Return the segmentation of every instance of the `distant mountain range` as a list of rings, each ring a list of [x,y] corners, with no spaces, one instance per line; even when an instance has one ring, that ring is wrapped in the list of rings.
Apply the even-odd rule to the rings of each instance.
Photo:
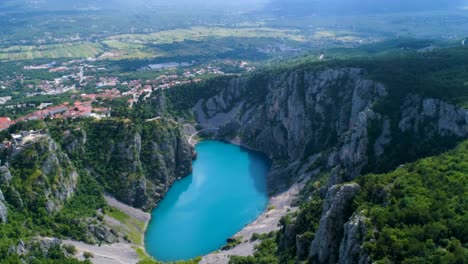
[[[0,2],[0,8],[4,10],[11,11],[29,11],[36,10],[41,11],[46,10],[50,11],[67,10],[93,10],[108,8],[117,8],[121,5],[129,1],[123,0],[110,0],[106,1],[102,0],[74,0],[76,1],[68,0],[9,0]],[[143,1],[136,0],[135,2],[139,2],[143,3]]]
[[[278,14],[289,15],[323,14],[337,14],[341,15],[346,14],[373,13],[385,13],[422,11],[456,9],[466,4],[467,1],[463,0],[430,0],[414,0],[410,1],[406,0],[330,0],[272,0],[267,7],[267,11],[274,12]]]
[[[146,1],[142,0],[5,0],[0,2],[0,11],[16,12],[31,11],[59,11],[82,10],[108,10],[129,8],[134,9],[156,9],[160,8],[183,9],[191,9],[195,8],[204,9],[223,8],[227,9],[233,7],[247,9],[253,9],[263,7],[263,5],[269,2],[269,0],[242,0],[225,2],[217,0],[150,0]]]

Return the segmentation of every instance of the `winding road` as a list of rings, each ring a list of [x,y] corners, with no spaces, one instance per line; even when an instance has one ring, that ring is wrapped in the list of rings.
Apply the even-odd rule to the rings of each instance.
[[[189,144],[194,145],[193,141],[192,143],[193,137],[202,132],[212,130],[219,130],[219,128],[206,128],[204,129],[203,129],[199,131],[198,131],[190,136],[188,140]]]
[[[200,133],[211,130],[219,130],[219,128],[212,127],[210,128],[206,128],[198,131],[191,135],[188,139],[189,144],[194,145],[195,145],[193,141],[193,137],[194,137]],[[158,116],[150,119],[146,119],[145,122],[151,122],[164,119],[170,121],[174,123],[178,123],[178,122],[170,118],[160,117],[162,116]]]

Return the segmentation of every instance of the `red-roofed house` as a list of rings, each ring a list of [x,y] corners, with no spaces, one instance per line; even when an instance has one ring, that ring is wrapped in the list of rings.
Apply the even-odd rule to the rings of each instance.
[[[8,129],[10,127],[11,123],[11,119],[7,117],[0,117],[0,130]]]

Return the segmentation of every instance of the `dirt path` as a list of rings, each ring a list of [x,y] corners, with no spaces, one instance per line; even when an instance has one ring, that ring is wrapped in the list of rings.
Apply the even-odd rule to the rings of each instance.
[[[190,136],[188,140],[188,143],[194,146],[195,144],[196,146],[196,142],[194,140],[193,142],[193,137],[194,137],[200,133],[211,130],[219,130],[219,128],[205,128],[207,129],[203,129],[199,131],[198,131]]]
[[[80,242],[73,241],[69,240],[64,240],[63,244],[75,245],[77,252],[76,257],[81,260],[84,260],[83,253],[86,252],[90,252],[93,254],[93,258],[90,259],[93,264],[135,264],[139,262],[139,258],[131,244],[121,243],[106,245],[99,246],[95,245],[90,245]]]

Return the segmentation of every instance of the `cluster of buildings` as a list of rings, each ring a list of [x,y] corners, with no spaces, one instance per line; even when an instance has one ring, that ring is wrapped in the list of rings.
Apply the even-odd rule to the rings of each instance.
[[[191,79],[183,79],[178,75],[162,75],[152,81],[150,81],[151,85],[157,88],[158,89],[166,89],[170,88],[174,86],[186,84],[191,83],[196,83],[201,81],[203,79],[194,79],[192,78],[196,76],[189,71],[184,72],[184,77],[189,78]]]
[[[34,85],[31,84],[27,86],[29,89],[33,89],[34,91],[27,94],[28,96],[43,95],[55,95],[65,93],[74,89],[78,85],[83,87],[87,86],[89,81],[96,80],[97,84],[97,87],[114,86],[118,84],[116,77],[105,78],[103,77],[97,80],[93,76],[84,76],[85,69],[88,72],[94,72],[103,70],[107,70],[104,68],[99,68],[93,65],[86,63],[89,59],[87,60],[75,60],[63,63],[57,67],[55,62],[49,64],[25,66],[24,69],[26,70],[49,69],[49,72],[54,73],[64,73],[64,75],[51,81],[47,80],[44,80],[38,84]]]
[[[98,83],[97,81],[96,85],[98,88],[105,87],[114,87],[120,83],[117,77],[100,77]]]
[[[37,44],[43,44],[41,45],[48,44],[63,43],[74,42],[78,41],[82,39],[80,35],[77,33],[62,37],[54,37],[52,32],[45,32],[43,38],[37,39],[36,39],[31,43]],[[32,42],[29,39],[20,41],[23,44],[28,44]],[[41,1],[28,1],[34,4],[35,3],[39,2]],[[70,20],[68,21],[72,21],[74,20]]]
[[[44,119],[48,117],[53,118],[70,118],[87,117],[91,117],[100,118],[109,116],[111,110],[102,108],[92,108],[92,101],[85,101],[83,102],[79,101],[75,101],[74,104],[65,103],[61,105],[48,107],[44,109],[39,110],[15,120],[15,122],[22,121],[36,120],[40,119]]]
[[[85,87],[93,84],[97,88],[115,87],[120,86],[129,88],[125,95],[130,95],[136,98],[142,94],[150,92],[154,89],[167,89],[179,85],[201,81],[201,76],[212,75],[222,76],[227,74],[221,70],[220,66],[207,65],[202,67],[198,67],[188,68],[181,72],[175,71],[161,75],[148,83],[144,84],[140,84],[138,80],[120,83],[118,76],[105,76],[97,78],[93,76],[85,76],[84,72],[90,72],[105,71],[105,68],[99,68],[91,63],[95,60],[89,59],[85,60],[72,60],[58,65],[54,62],[48,64],[24,66],[25,70],[47,69],[51,72],[55,73],[59,72],[64,74],[64,75],[51,81],[45,80],[38,84],[32,85],[28,85],[29,89],[34,91],[27,94],[28,96],[43,95],[55,95],[65,93],[80,87]],[[248,72],[252,71],[256,68],[245,61],[224,60],[217,64],[228,66],[238,67]],[[159,69],[169,69],[192,66],[193,63],[171,63],[150,65]]]
[[[6,79],[7,78],[0,80],[0,89],[6,89],[16,85],[18,83],[23,84],[24,82],[24,76],[20,74],[19,74],[14,77],[8,77],[10,78]]]
[[[42,120],[48,117],[51,118],[72,118],[85,117],[104,118],[110,116],[110,108],[93,108],[92,105],[93,101],[89,100],[87,101],[76,101],[72,104],[67,103],[67,102],[57,106],[52,106],[41,109],[12,121],[9,117],[0,117],[0,131],[8,128],[12,125],[16,123],[21,121]]]
[[[208,67],[204,68],[189,70],[185,71],[183,76],[189,78],[190,78],[197,76],[210,74],[208,75],[225,75],[225,73],[218,67],[206,66]]]
[[[104,90],[99,93],[89,94],[81,94],[80,97],[85,100],[95,101],[98,100],[111,100],[113,99],[122,97],[122,95],[120,91],[114,88],[112,89]]]
[[[60,64],[53,62],[47,64],[23,66],[25,70],[47,70],[52,73],[64,73],[61,77],[51,80],[44,80],[37,84],[30,84],[26,86],[31,92],[26,93],[27,96],[46,95],[56,95],[94,85],[98,92],[90,94],[72,95],[72,99],[78,98],[73,104],[65,103],[55,107],[50,103],[45,102],[36,107],[36,105],[27,104],[5,105],[4,108],[10,108],[37,107],[36,111],[13,121],[6,117],[0,117],[0,130],[6,129],[18,121],[37,120],[48,118],[66,118],[89,117],[102,118],[110,115],[110,109],[104,108],[92,108],[92,102],[103,100],[112,100],[117,98],[128,97],[128,102],[130,106],[142,99],[149,98],[154,90],[163,90],[180,85],[201,82],[203,76],[212,75],[229,75],[221,70],[223,66],[237,67],[251,72],[255,67],[244,61],[224,60],[211,65],[207,65],[200,67],[187,68],[182,71],[168,71],[151,80],[142,81],[137,79],[121,82],[117,76],[104,76],[98,78],[94,76],[85,76],[84,72],[94,72],[107,70],[91,64],[96,60],[94,59],[68,61]],[[186,63],[168,64],[152,66],[163,69],[173,67],[186,67],[194,65]],[[12,96],[0,97],[0,105],[6,104]],[[0,88],[5,89],[12,82],[0,81]],[[24,77],[18,75],[14,81],[23,83]]]
[[[186,84],[197,83],[203,80],[201,79],[181,79],[179,75],[174,74],[172,75],[161,75],[153,80],[148,80],[143,83],[138,80],[134,80],[127,83],[122,83],[123,86],[128,86],[128,91],[122,94],[122,96],[129,96],[131,97],[128,101],[131,107],[135,102],[138,102],[140,97],[144,94],[144,99],[149,98],[154,90],[162,90],[172,88],[170,87]]]
[[[256,68],[255,66],[246,61],[228,60],[223,60],[219,63],[226,66],[237,67],[247,72],[251,72],[255,70]]]
[[[0,97],[0,105],[4,105],[5,104],[13,98],[10,96],[6,96],[4,97]]]
[[[29,97],[39,95],[56,95],[68,92],[73,90],[77,87],[73,84],[68,85],[64,84],[66,81],[66,79],[60,78],[61,79],[57,79],[54,81],[43,81],[35,87],[32,86],[31,88],[35,88],[35,90],[36,91],[27,93],[28,98]]]
[[[0,144],[0,150],[10,149],[14,152],[20,151],[21,150],[26,146],[34,142],[35,142],[41,138],[46,137],[46,133],[41,130],[37,130],[39,131],[21,131],[20,133],[16,134],[12,134],[12,139],[10,140],[6,140]]]

